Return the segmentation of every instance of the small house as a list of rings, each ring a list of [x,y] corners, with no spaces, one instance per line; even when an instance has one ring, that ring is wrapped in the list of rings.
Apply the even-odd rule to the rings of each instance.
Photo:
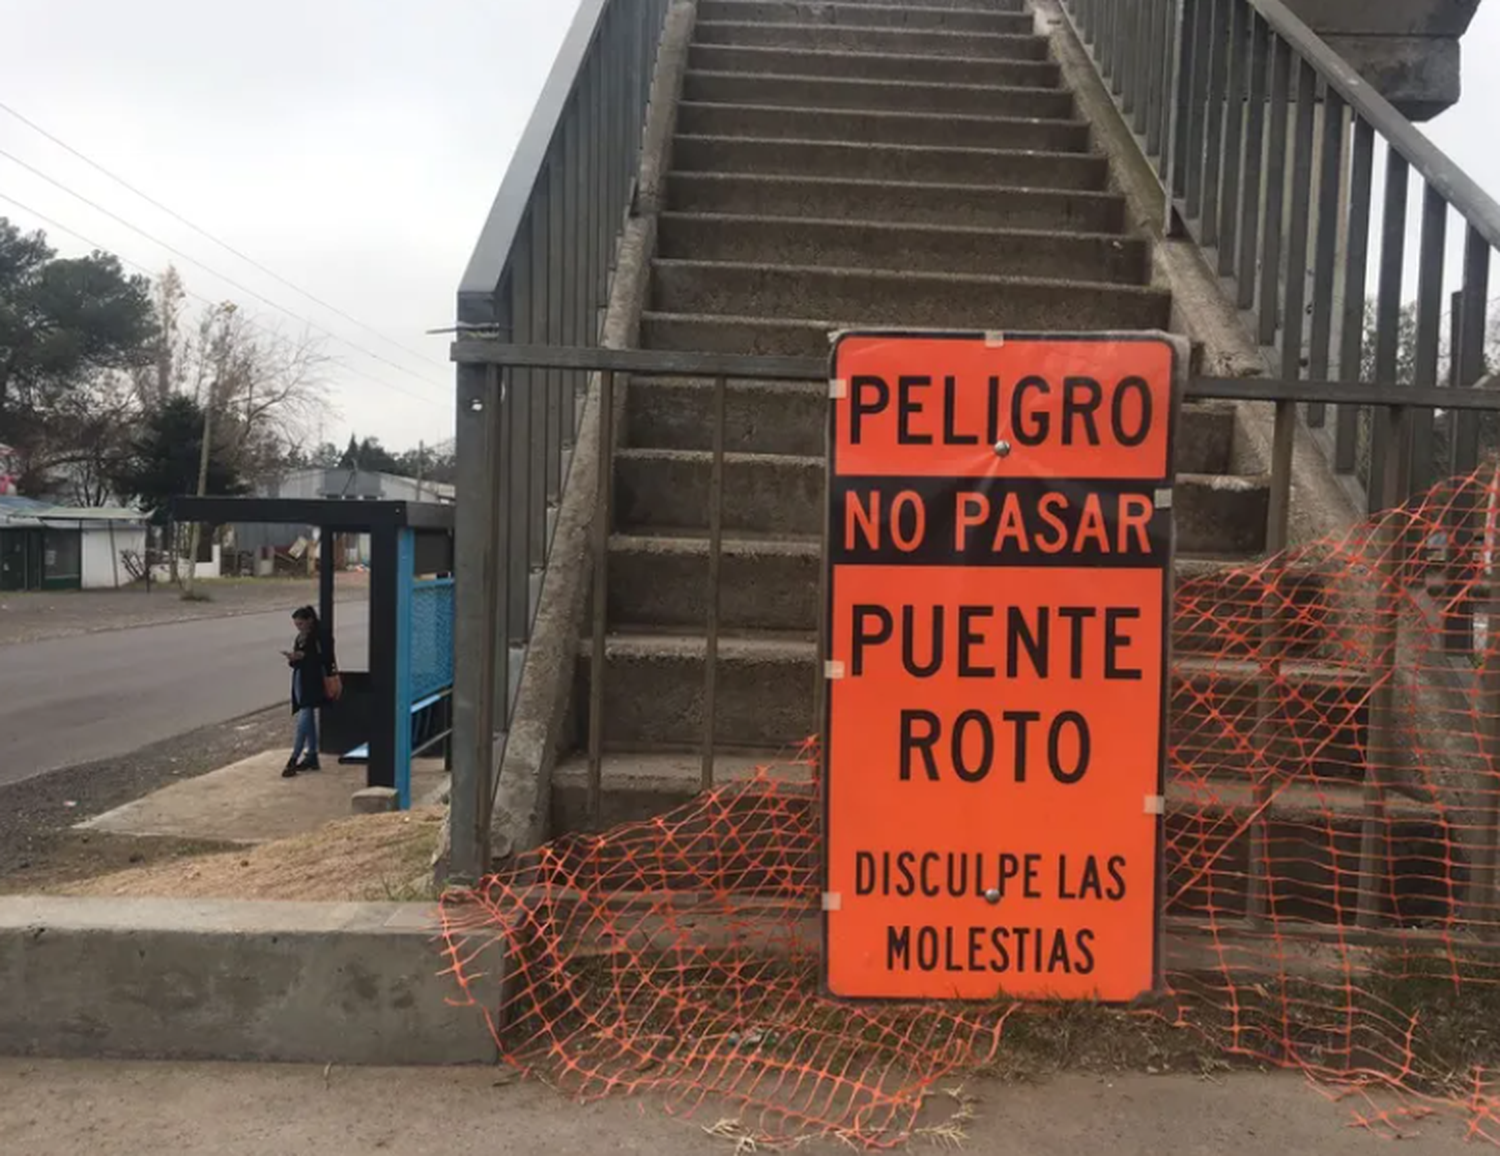
[[[0,496],[0,591],[107,589],[128,586],[135,578],[126,562],[127,557],[145,558],[147,522],[139,510],[62,506],[9,494]]]

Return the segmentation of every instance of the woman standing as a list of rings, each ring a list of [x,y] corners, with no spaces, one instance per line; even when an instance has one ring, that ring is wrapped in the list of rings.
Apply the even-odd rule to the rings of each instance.
[[[294,747],[291,757],[282,773],[283,778],[295,777],[299,771],[320,771],[316,711],[329,700],[331,687],[338,680],[332,637],[324,631],[315,610],[308,605],[294,612],[293,621],[298,631],[293,650],[283,652],[292,671],[292,710],[296,720]]]

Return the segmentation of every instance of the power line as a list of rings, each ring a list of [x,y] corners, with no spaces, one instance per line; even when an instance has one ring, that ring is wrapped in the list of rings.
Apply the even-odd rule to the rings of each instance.
[[[296,313],[201,262],[72,189],[60,181],[4,149],[0,149],[0,155],[41,179],[176,256],[226,283],[240,292],[248,295],[308,327],[344,344],[365,355],[434,388],[446,388],[406,367],[366,348]]]
[[[113,251],[16,199],[8,193],[0,192],[0,200],[91,247],[96,250]],[[345,365],[344,369],[377,385],[396,392],[423,403],[430,403],[432,399],[418,394],[404,387],[372,376],[359,369]],[[155,273],[144,265],[117,253],[117,257],[125,264],[150,277],[154,277]],[[217,307],[220,303],[184,287],[185,294],[212,308]],[[280,335],[250,318],[245,319],[250,326],[275,339],[280,339]]]
[[[94,159],[34,122],[1,100],[0,109],[26,126],[159,210],[241,260],[317,305],[335,314],[393,346],[421,360],[440,365],[431,355],[411,348],[297,285],[145,192]]]

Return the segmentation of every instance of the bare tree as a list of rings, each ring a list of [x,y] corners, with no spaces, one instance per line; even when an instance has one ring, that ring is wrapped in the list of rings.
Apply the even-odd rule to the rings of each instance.
[[[156,325],[151,362],[137,370],[134,376],[135,393],[142,409],[155,412],[170,397],[179,390],[186,353],[182,322],[186,307],[186,292],[181,276],[170,264],[153,285],[152,296],[153,317]]]

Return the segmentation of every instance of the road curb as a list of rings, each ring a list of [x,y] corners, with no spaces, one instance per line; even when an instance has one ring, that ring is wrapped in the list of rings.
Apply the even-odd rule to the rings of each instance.
[[[444,971],[435,910],[431,904],[262,902],[148,899],[88,899],[22,896],[0,898],[0,1054],[18,1056],[305,1062],[362,1065],[495,1063],[498,1052],[480,1007],[453,1005],[461,993]],[[481,957],[468,965],[496,976],[504,969],[503,949],[496,943],[475,943]],[[485,951],[498,957],[486,967]]]

